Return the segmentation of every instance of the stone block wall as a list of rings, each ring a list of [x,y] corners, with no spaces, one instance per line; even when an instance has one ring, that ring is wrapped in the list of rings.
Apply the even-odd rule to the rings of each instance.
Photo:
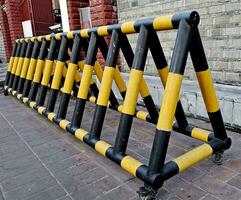
[[[198,11],[201,17],[201,21],[199,27],[205,50],[212,73],[215,82],[220,83],[236,85],[241,85],[241,0],[160,0],[117,0],[118,14],[119,23],[140,18],[162,15],[173,14],[177,12],[192,10]],[[172,53],[176,35],[176,31],[165,31],[158,34],[169,63]],[[156,75],[156,70],[152,59],[149,53],[147,61],[146,73],[152,75]],[[195,75],[193,72],[192,66],[189,59],[185,75],[188,80],[195,80]],[[129,37],[133,47],[135,47],[137,36],[135,35]]]

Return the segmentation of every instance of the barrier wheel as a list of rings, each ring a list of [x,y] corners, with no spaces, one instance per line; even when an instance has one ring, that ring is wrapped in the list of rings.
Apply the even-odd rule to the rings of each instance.
[[[215,153],[214,153],[211,158],[214,163],[218,165],[222,165],[224,151],[220,151]]]
[[[4,96],[8,96],[8,91],[6,90],[4,90]]]
[[[142,187],[138,190],[140,191],[137,191],[138,194],[140,199],[143,200],[155,200],[156,198],[155,199],[157,192],[158,191],[152,188],[153,187],[147,186],[146,185]]]

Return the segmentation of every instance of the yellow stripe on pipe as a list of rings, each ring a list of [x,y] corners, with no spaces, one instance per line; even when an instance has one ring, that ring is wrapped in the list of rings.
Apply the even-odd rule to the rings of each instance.
[[[123,108],[123,105],[119,105],[118,107],[118,111],[121,112],[122,112]]]
[[[143,120],[145,120],[145,122],[148,115],[148,113],[144,111],[138,111],[136,115],[137,118]]]
[[[89,29],[84,29],[80,31],[80,34],[82,38],[88,38],[89,37],[88,30]]]
[[[22,101],[24,101],[22,102],[26,104],[28,100],[27,96],[26,98],[25,96]]]
[[[71,123],[69,121],[64,119],[65,120],[61,120],[59,124],[59,125],[62,129],[66,130],[67,125]]]
[[[10,72],[11,72],[14,60],[15,57],[10,57],[10,58],[7,71]]]
[[[23,57],[20,57],[18,63],[15,74],[16,76],[20,76],[21,71],[24,59]]]
[[[13,66],[11,72],[12,74],[16,74],[15,73],[17,66],[19,58],[20,57],[15,57],[13,64]]]
[[[67,36],[68,39],[73,39],[74,37],[74,35],[72,31],[69,31],[66,36]]]
[[[153,28],[156,30],[166,30],[173,29],[172,20],[172,15],[168,16],[160,16],[155,18],[153,22]]]
[[[131,174],[135,176],[136,176],[136,172],[139,167],[143,165],[142,163],[135,159],[129,156],[125,156],[122,160],[121,163],[121,167],[127,171]]]
[[[114,76],[115,68],[107,66],[106,66],[104,70],[104,71],[101,84],[97,101],[97,104],[103,106],[107,106],[108,104],[110,94],[113,80]]]
[[[65,80],[63,89],[63,93],[70,94],[71,94],[72,89],[75,78],[75,75],[77,71],[77,64],[71,63],[68,66],[68,68]]]
[[[75,80],[76,82],[80,82],[82,78],[78,71],[77,71],[75,76]]]
[[[42,106],[38,108],[38,113],[42,115],[42,114],[45,109],[46,108]]]
[[[146,97],[150,95],[149,89],[145,80],[143,79],[145,78],[142,78],[140,88],[140,93],[142,97]]]
[[[23,64],[20,76],[22,78],[26,78],[27,73],[30,61],[30,59],[29,58],[25,58]]]
[[[126,22],[121,25],[121,32],[124,33],[135,33],[136,31],[134,27],[134,22],[132,21],[130,22]]]
[[[88,132],[80,128],[76,130],[75,133],[75,137],[82,141],[83,143],[83,139],[84,137]]]
[[[40,82],[42,75],[43,70],[45,62],[46,61],[42,60],[38,59],[34,75],[33,82],[37,83],[41,83]]]
[[[101,66],[99,62],[97,60],[94,65],[94,70],[97,77],[100,82],[101,82],[103,75],[103,71]]]
[[[196,72],[197,77],[202,94],[206,107],[207,111],[213,113],[211,112],[215,112],[219,110],[219,105],[212,79],[211,74],[209,69],[207,69],[207,70],[199,72]]]
[[[48,86],[50,81],[52,71],[53,67],[53,61],[51,60],[46,60],[45,62],[45,66],[42,79],[41,84],[41,85]]]
[[[63,71],[65,63],[61,61],[57,61],[56,64],[56,66],[52,82],[51,88],[54,89],[59,90],[59,89],[61,82]]]
[[[34,73],[36,66],[37,60],[33,58],[32,59],[31,57],[29,66],[26,79],[28,80],[32,80],[34,75]]]
[[[15,96],[17,92],[15,89],[13,92],[12,90],[12,95]]]
[[[117,86],[120,92],[125,92],[126,90],[126,85],[124,79],[123,79],[119,70],[119,68],[120,67],[116,66],[114,74],[114,79]]]
[[[18,94],[17,97],[17,99],[21,100],[20,99],[22,96],[22,94]]]
[[[61,40],[61,33],[57,33],[55,36],[56,41],[57,40]]]
[[[167,79],[169,71],[169,70],[168,66],[167,66],[163,68],[159,70],[158,69],[159,76],[161,80],[164,87],[166,86]]]
[[[83,71],[85,65],[85,61],[83,60],[81,61],[80,62],[79,60],[78,65],[81,71]]]
[[[95,145],[95,150],[99,153],[104,156],[106,156],[106,152],[109,147],[110,147],[112,146],[104,141],[98,141]]]
[[[109,35],[108,32],[107,26],[100,26],[97,30],[98,35],[101,36],[105,36]]]
[[[127,90],[126,94],[122,111],[123,113],[131,115],[134,115],[136,107],[138,96],[142,79],[143,75],[143,71],[134,69],[131,69],[130,76],[128,83]]]
[[[182,81],[183,79],[183,75],[177,74],[170,72],[168,76],[167,83],[165,88],[160,112],[158,121],[157,126],[158,129],[166,131],[171,131],[174,119],[175,112],[176,110],[176,106],[179,99],[179,94],[181,86]]]
[[[92,103],[96,103],[96,98],[93,96],[92,95],[89,99],[90,102]]]
[[[84,69],[82,75],[82,80],[79,87],[78,94],[78,98],[85,99],[87,99],[88,95],[88,93],[91,82],[93,70],[93,66],[86,64],[85,63]]]
[[[199,140],[204,142],[208,142],[208,138],[211,133],[211,132],[198,128],[193,128],[191,133],[191,137],[192,137]]]
[[[200,161],[212,155],[213,151],[210,145],[208,144],[204,144],[182,155],[177,158],[176,157],[173,161],[177,164],[179,169],[179,173],[189,168]]]
[[[52,112],[48,114],[48,119],[51,121],[53,121],[53,119],[56,115],[57,114]]]
[[[47,35],[46,37],[46,41],[50,41],[51,39],[51,35]]]
[[[30,102],[29,106],[31,106],[29,107],[33,109],[36,104],[36,102],[32,102],[34,101]]]

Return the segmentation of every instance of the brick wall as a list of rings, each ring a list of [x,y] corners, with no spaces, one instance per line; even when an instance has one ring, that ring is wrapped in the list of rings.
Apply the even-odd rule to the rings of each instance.
[[[204,44],[205,50],[214,79],[216,82],[221,83],[237,85],[241,84],[241,69],[240,65],[241,57],[241,0],[161,0],[163,1],[155,0],[117,0],[118,16],[119,22],[122,22],[132,20],[139,18],[170,14],[181,11],[192,10],[198,11],[201,17],[200,30],[201,36]],[[166,31],[159,34],[159,37],[163,47],[169,63],[173,48],[176,34],[176,31]],[[152,58],[148,55],[146,72],[149,74],[156,74],[156,72]],[[185,75],[188,79],[193,80],[195,76],[189,60]],[[134,35],[129,37],[134,48],[137,37]]]
[[[22,25],[21,22],[21,18],[19,10],[19,4],[20,0],[1,0],[0,2],[2,6],[3,4],[4,10],[0,8],[0,20],[1,30],[3,34],[4,45],[6,53],[8,60],[11,54],[12,47],[12,43],[19,35],[23,35]]]

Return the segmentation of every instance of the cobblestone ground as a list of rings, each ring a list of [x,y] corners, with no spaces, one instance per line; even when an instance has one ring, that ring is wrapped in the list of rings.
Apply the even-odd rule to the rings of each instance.
[[[110,199],[119,200],[138,199],[136,192],[141,185],[142,187],[142,182],[131,176],[113,163],[99,155],[92,149],[85,144],[81,143],[73,137],[60,129],[10,96],[6,97],[0,95],[0,137],[0,200],[50,200],[54,199],[63,200],[75,199],[75,200]],[[229,136],[233,139],[233,144],[230,150],[225,153],[224,162],[222,166],[216,166],[209,158],[196,165],[185,172],[167,181],[159,192],[157,199],[170,200],[186,199],[191,200],[214,200],[219,199],[226,200],[237,200],[241,199],[241,135],[233,132],[229,132]],[[134,125],[131,132],[130,141],[128,147],[128,153],[145,163],[148,161],[154,134],[155,126],[134,119]],[[199,145],[200,143],[190,138],[186,137],[174,132],[171,137],[167,158],[168,160],[181,154]],[[119,119],[120,114],[114,111],[109,110],[106,117],[105,124],[103,128],[103,139],[113,144]],[[94,106],[88,103],[83,121],[83,128],[89,130],[93,114]],[[206,122],[190,119],[192,123],[208,129],[211,126]],[[68,119],[72,119],[70,114],[74,110],[71,105],[68,112]]]

